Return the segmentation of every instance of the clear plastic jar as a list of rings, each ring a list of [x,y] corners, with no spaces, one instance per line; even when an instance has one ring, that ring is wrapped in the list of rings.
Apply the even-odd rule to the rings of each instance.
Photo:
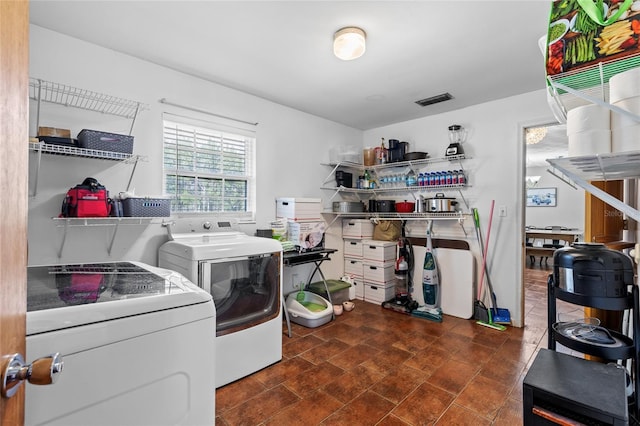
[[[415,186],[417,185],[417,181],[415,172],[412,170],[408,170],[410,171],[406,174],[405,181],[407,187]]]

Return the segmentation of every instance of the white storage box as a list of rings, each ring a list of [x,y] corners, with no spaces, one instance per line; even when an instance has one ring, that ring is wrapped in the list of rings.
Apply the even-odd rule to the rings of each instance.
[[[372,303],[380,304],[383,302],[393,299],[395,295],[395,288],[394,284],[382,285],[365,281],[364,284],[364,301]]]
[[[345,257],[344,260],[344,271],[346,275],[354,276],[363,277],[364,272],[362,259],[349,258]]]
[[[324,233],[326,225],[324,221],[304,222],[298,222],[288,221],[287,226],[287,240],[292,242],[296,246],[304,250],[318,250],[324,248]]]
[[[396,242],[390,241],[366,240],[362,240],[363,259],[368,263],[374,262],[386,265],[389,264],[394,264],[396,259]]]
[[[366,282],[374,282],[380,284],[394,283],[394,275],[395,269],[393,264],[385,265],[381,265],[369,263],[363,263],[363,277]]]
[[[343,220],[343,224],[342,235],[344,238],[365,239],[371,239],[373,235],[373,224],[370,220],[366,219],[349,219],[347,220]]]
[[[353,276],[351,277],[352,283],[353,288],[354,286],[355,292],[355,298],[359,300],[364,300],[364,281],[362,277],[358,276]]]
[[[295,221],[318,221],[322,220],[321,211],[322,213],[322,203],[320,198],[276,198],[276,218],[286,218]]]
[[[363,258],[363,244],[362,240],[356,239],[344,239],[344,256],[352,258]]]

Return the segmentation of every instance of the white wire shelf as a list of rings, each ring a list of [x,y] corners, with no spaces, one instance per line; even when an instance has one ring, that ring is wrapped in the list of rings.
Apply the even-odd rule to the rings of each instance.
[[[34,78],[30,78],[29,87],[29,97],[33,100],[50,103],[113,115],[131,119],[135,119],[138,112],[148,108],[148,106],[139,102],[74,87],[59,83],[56,83]]]
[[[364,164],[346,161],[342,162],[323,164],[332,167],[338,167],[340,166],[355,169],[361,169],[376,170],[401,167],[410,167],[426,165],[438,163],[457,161],[468,159],[464,154],[451,156],[438,158],[428,158],[419,160],[403,161],[370,166],[365,166]]]
[[[58,251],[58,258],[61,258],[65,247],[68,232],[70,228],[83,227],[81,228],[92,227],[113,227],[113,229],[107,249],[107,252],[110,257],[114,244],[115,240],[121,225],[132,226],[146,226],[152,223],[162,223],[163,218],[151,217],[85,217],[81,218],[63,217],[53,217],[52,219],[57,227],[63,228],[63,234]]]
[[[335,215],[342,217],[370,218],[374,219],[377,218],[391,220],[423,220],[427,219],[440,220],[462,220],[468,214],[457,212],[435,213],[411,213],[389,212],[388,213],[382,212],[363,212],[359,213],[355,212],[349,213],[327,211],[323,211],[322,214]]]
[[[349,188],[341,186],[339,187],[321,187],[321,189],[346,193],[367,194],[388,193],[427,192],[440,191],[450,189],[461,189],[470,187],[466,184],[457,184],[455,185],[451,184],[449,185],[417,186],[408,186],[389,188],[382,187],[380,188],[367,189]]]
[[[558,169],[566,175],[573,175],[588,181],[596,180],[594,181],[616,180],[640,177],[640,150],[620,153],[601,154],[586,156],[551,159],[546,160],[554,167]]]
[[[640,150],[627,152],[555,159],[546,160],[553,168],[550,172],[557,177],[565,181],[569,180],[614,208],[622,212],[635,222],[640,222],[640,211],[593,185],[590,181],[617,180],[632,178],[638,178],[640,174]]]
[[[640,53],[609,61],[601,61],[588,66],[546,77],[552,89],[552,94],[562,106],[564,113],[576,107],[595,103],[605,107],[612,108],[609,104],[609,81],[615,75],[640,66]],[[612,109],[620,114],[626,112],[616,108]],[[633,114],[628,115],[633,118]]]
[[[107,160],[131,162],[143,159],[145,157],[127,153],[89,149],[66,145],[47,144],[42,142],[29,142],[29,149],[35,152],[39,152],[56,155],[81,157]]]

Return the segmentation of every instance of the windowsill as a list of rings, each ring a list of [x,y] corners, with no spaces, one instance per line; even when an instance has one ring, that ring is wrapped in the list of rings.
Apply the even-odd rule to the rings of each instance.
[[[253,217],[239,218],[237,217],[237,213],[225,212],[227,213],[205,212],[194,212],[192,213],[182,212],[180,213],[172,213],[172,217],[177,218],[200,218],[209,217],[217,219],[215,220],[226,219],[232,219],[240,225],[249,224],[256,224],[255,217],[255,213],[247,213],[247,216],[250,215]]]

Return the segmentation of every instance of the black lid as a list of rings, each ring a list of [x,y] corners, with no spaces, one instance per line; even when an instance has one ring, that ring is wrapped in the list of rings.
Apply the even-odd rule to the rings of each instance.
[[[588,262],[591,269],[616,270],[629,270],[633,272],[633,264],[631,259],[625,254],[619,251],[607,248],[603,243],[593,243],[577,242],[568,247],[561,248],[554,252],[554,267],[558,267],[573,268],[574,264],[581,262]]]

